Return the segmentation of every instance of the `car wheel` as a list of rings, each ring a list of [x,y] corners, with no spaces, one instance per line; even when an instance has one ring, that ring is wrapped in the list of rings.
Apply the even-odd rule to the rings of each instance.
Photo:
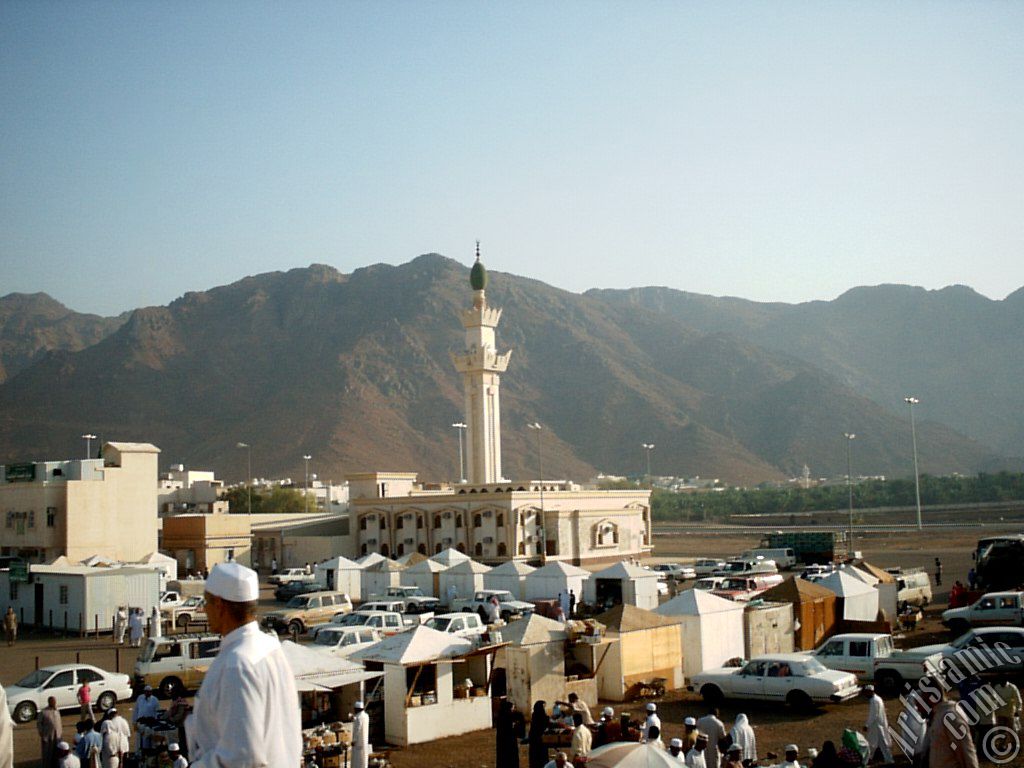
[[[35,719],[37,712],[37,707],[32,701],[22,701],[14,708],[13,718],[15,722],[23,724]]]
[[[115,693],[111,691],[104,691],[97,699],[97,704],[98,710],[104,712],[112,707],[116,704],[117,698]]]
[[[794,690],[789,692],[786,698],[787,704],[793,709],[797,711],[805,712],[814,708],[814,704],[809,695],[802,691],[798,690]]]
[[[722,691],[717,685],[707,684],[700,688],[700,694],[703,700],[710,704],[719,704],[725,699]]]
[[[503,611],[501,614],[501,619],[507,623],[511,620],[512,614],[510,611]]]
[[[898,672],[891,670],[884,670],[875,674],[875,684],[881,693],[888,695],[895,695],[899,693],[903,685],[903,678]]]
[[[184,692],[184,687],[181,681],[175,677],[168,677],[161,681],[159,688],[160,694],[169,700],[172,700]]]
[[[302,634],[304,630],[303,624],[300,621],[294,620],[288,624],[288,632],[292,634]]]
[[[176,623],[178,627],[186,627],[192,617],[188,614],[182,614],[177,617]]]

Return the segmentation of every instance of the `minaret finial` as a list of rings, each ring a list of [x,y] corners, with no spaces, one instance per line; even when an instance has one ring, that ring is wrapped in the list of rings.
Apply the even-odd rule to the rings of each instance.
[[[479,262],[480,260],[480,241],[478,238],[476,241],[476,261]]]

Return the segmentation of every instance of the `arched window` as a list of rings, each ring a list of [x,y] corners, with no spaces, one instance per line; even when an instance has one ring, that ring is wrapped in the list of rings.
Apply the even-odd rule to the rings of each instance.
[[[367,554],[368,550],[367,544],[363,543],[360,550],[361,551],[361,555],[363,555]]]
[[[403,543],[399,543],[396,547],[396,555],[400,557],[404,554],[404,545]]]
[[[478,542],[475,546],[475,556],[479,557],[483,555],[483,544]]]
[[[463,519],[461,514],[456,515],[456,528],[459,528],[463,527]]]
[[[504,526],[504,513],[499,512],[496,517],[496,524],[499,528]]]
[[[521,556],[525,556],[526,552],[526,546],[525,542],[519,542],[518,547],[518,554]],[[364,547],[365,550],[365,544]]]
[[[395,529],[402,529],[404,526],[404,516],[400,516],[396,518]]]
[[[442,545],[439,543],[435,545],[435,554],[441,553],[442,549]]]
[[[367,519],[365,516],[360,518],[359,525],[360,530],[364,531],[367,530]]]
[[[437,514],[434,518],[433,525],[433,529],[437,529],[441,528],[441,516]]]
[[[417,518],[417,529],[423,529],[424,525],[423,515],[418,515]]]
[[[507,548],[506,543],[502,542],[497,545],[497,554],[499,557],[503,557],[507,555]]]
[[[480,528],[482,525],[482,516],[479,514],[474,514],[473,519],[473,528]]]
[[[466,548],[464,544],[460,542],[457,546],[456,548],[458,552],[465,554],[465,550]]]
[[[390,551],[388,546],[385,542],[385,544],[381,544],[380,549],[380,554],[385,557],[389,557]]]
[[[425,544],[424,543],[420,543],[417,548],[417,552],[420,554],[425,555],[427,554],[427,549]]]
[[[386,516],[382,514],[379,519],[380,521],[380,530],[385,530],[387,527],[387,520]]]

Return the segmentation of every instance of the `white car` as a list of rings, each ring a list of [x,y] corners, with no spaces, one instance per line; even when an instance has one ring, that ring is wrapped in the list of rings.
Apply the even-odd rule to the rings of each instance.
[[[334,625],[327,625],[319,629],[310,647],[315,650],[337,656],[345,657],[356,651],[373,644],[383,638],[379,629],[363,626],[346,627]]]
[[[449,633],[469,639],[481,636],[486,633],[487,627],[476,613],[455,612],[435,616],[427,622],[426,626],[437,631]]]
[[[710,576],[717,572],[726,568],[726,561],[717,559],[702,559],[695,562],[694,569],[698,577]]]
[[[693,586],[693,589],[708,591],[720,589],[726,581],[726,577],[716,576],[709,576],[697,579]]]
[[[17,723],[26,723],[34,719],[39,711],[47,706],[47,700],[51,695],[56,699],[58,710],[80,709],[76,694],[83,682],[89,682],[96,711],[102,711],[114,705],[118,700],[130,700],[132,696],[131,682],[128,675],[107,672],[90,665],[80,664],[63,664],[44,667],[28,675],[13,685],[6,687],[9,714]]]
[[[785,703],[796,709],[809,709],[819,704],[843,702],[856,697],[860,691],[855,675],[845,672],[830,670],[811,655],[793,653],[754,657],[742,667],[710,669],[694,675],[687,686],[688,690],[699,693],[708,703],[716,703],[726,699],[756,699]]]
[[[692,579],[696,577],[696,570],[691,566],[682,565],[677,563],[662,563],[653,565],[650,569],[658,573],[660,579],[666,579],[671,576],[678,580]]]

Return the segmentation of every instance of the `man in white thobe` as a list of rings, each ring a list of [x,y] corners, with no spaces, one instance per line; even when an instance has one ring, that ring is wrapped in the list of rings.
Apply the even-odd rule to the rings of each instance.
[[[123,645],[127,628],[128,618],[125,608],[122,606],[117,609],[114,619],[114,631],[115,639],[118,645]]]
[[[873,685],[868,685],[863,688],[863,695],[869,700],[869,708],[864,730],[868,743],[868,763],[874,759],[876,751],[880,750],[884,764],[890,764],[894,761],[891,749],[891,737],[889,731],[886,713],[882,699],[876,694]]]
[[[796,744],[789,744],[784,748],[785,760],[779,764],[778,768],[801,768],[798,759],[799,750]]]
[[[136,744],[139,749],[151,746],[151,740],[149,736],[143,736],[139,728],[139,721],[143,718],[155,718],[160,712],[159,700],[153,695],[151,686],[145,686],[143,694],[138,697],[134,705],[132,713],[132,722],[136,730]]]
[[[724,723],[719,719],[719,710],[712,708],[707,714],[697,720],[696,725],[698,730],[707,736],[707,744],[704,754],[707,768],[719,768],[720,762],[720,755],[718,747],[720,741],[726,734]]]
[[[558,597],[560,606],[567,622],[571,618],[571,614],[570,597],[568,591],[560,591]]]
[[[133,647],[140,647],[141,641],[143,634],[143,622],[141,609],[131,609],[128,618],[129,636],[130,642]]]
[[[369,718],[362,701],[356,701],[354,706],[355,714],[353,718],[352,731],[351,757],[350,768],[367,768],[371,749],[369,741]]]
[[[650,728],[656,726],[660,733],[661,725],[660,717],[657,714],[657,707],[655,703],[651,702],[646,705],[647,716],[643,728],[643,732],[642,736],[644,741],[648,741]]]
[[[122,757],[130,751],[130,728],[126,719],[120,716],[115,708],[109,708],[106,713],[100,732],[102,738],[101,761],[103,768],[120,768]]]
[[[698,732],[694,746],[688,751],[685,757],[685,763],[688,768],[707,768],[707,765],[704,754],[708,744],[708,736]]]
[[[256,621],[256,611],[259,594],[258,577],[254,571],[236,562],[215,565],[206,580],[205,591],[206,614],[210,630],[223,636],[219,653],[211,665],[195,698],[193,713],[185,720],[192,768],[254,768],[258,766],[301,766],[302,742],[298,696],[292,671],[276,637],[261,632]]]
[[[152,638],[157,638],[162,637],[162,627],[161,616],[158,608],[154,606],[151,613],[150,620],[150,629],[149,636]]]

